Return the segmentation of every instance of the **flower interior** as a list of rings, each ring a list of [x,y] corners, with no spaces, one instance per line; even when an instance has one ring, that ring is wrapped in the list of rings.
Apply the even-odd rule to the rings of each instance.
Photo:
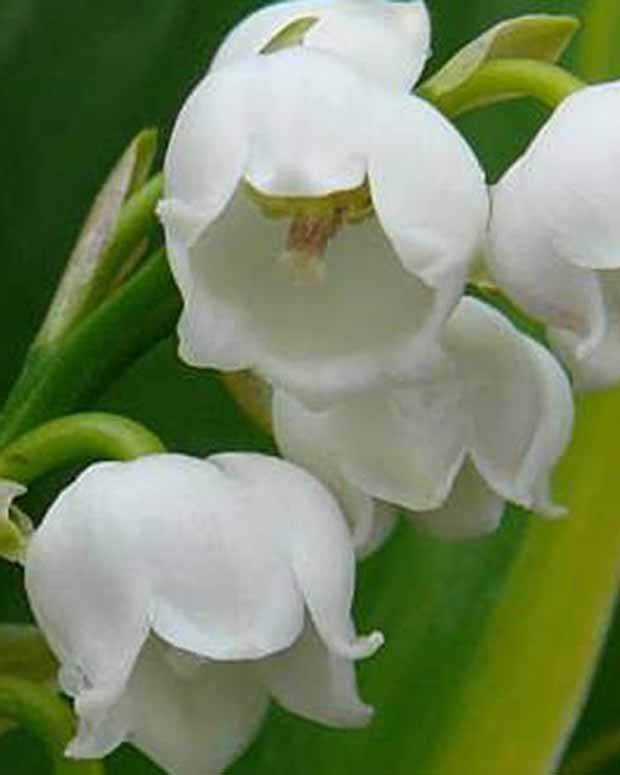
[[[266,217],[277,219],[286,218],[291,220],[283,251],[277,260],[288,272],[292,284],[297,287],[313,287],[324,283],[326,269],[325,254],[329,241],[336,236],[344,224],[356,224],[370,217],[374,214],[368,179],[354,189],[333,192],[323,197],[275,197],[260,191],[245,181],[245,191]]]

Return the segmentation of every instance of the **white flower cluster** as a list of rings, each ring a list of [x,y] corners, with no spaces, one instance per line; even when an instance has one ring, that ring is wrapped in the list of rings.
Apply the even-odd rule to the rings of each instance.
[[[75,757],[103,756],[127,739],[176,775],[220,773],[236,758],[260,727],[270,697],[297,714],[329,725],[351,727],[367,724],[372,712],[358,697],[353,663],[382,645],[379,632],[360,639],[350,618],[356,559],[380,546],[400,513],[425,530],[449,539],[479,535],[496,529],[508,500],[551,518],[563,512],[550,496],[549,476],[571,437],[573,404],[568,376],[550,351],[518,331],[499,311],[464,293],[471,267],[482,260],[503,291],[549,326],[550,340],[582,387],[606,385],[620,378],[620,287],[614,271],[620,268],[620,86],[611,84],[587,89],[564,101],[526,153],[490,192],[472,150],[454,127],[426,102],[410,93],[430,52],[430,23],[423,1],[299,0],[268,7],[250,16],[229,35],[178,117],[165,163],[165,196],[160,206],[170,263],[185,303],[179,326],[180,356],[190,364],[223,370],[252,369],[272,386],[274,431],[285,461],[249,454],[219,454],[204,461],[173,454],[92,466],[57,499],[28,547],[25,580],[34,611],[62,665],[61,686],[74,699],[81,726],[68,752]]]

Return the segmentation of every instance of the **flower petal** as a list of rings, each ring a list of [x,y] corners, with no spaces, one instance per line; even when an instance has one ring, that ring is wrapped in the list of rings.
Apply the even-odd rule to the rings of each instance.
[[[620,83],[610,83],[585,88],[566,99],[553,114],[525,153],[502,178],[494,191],[489,256],[489,264],[496,280],[527,310],[560,331],[560,338],[569,342],[577,363],[588,359],[601,344],[614,315],[607,305],[597,270],[615,270],[620,268],[620,227],[617,216],[620,205],[620,188],[615,170],[620,162]]]
[[[620,186],[616,172],[620,162],[620,81],[587,87],[573,94],[561,104],[535,139],[526,154],[509,174],[515,178],[513,185],[526,181],[528,193],[539,201],[544,195],[545,207],[536,211],[535,227],[546,232],[545,236],[555,248],[555,253],[568,262],[587,269],[620,269],[620,224],[616,215],[620,209]],[[530,206],[537,207],[536,201]]]
[[[598,272],[598,280],[602,291],[606,313],[606,323],[604,335],[597,345],[584,355],[579,337],[570,331],[558,328],[549,328],[548,333],[550,344],[567,364],[574,378],[574,389],[582,391],[606,388],[620,381],[620,273],[615,271]]]
[[[125,465],[125,481],[116,480],[117,489],[133,487],[126,500],[128,510],[137,514],[157,482],[156,497],[151,495],[148,514],[143,510],[143,539],[136,552],[145,577],[150,581],[152,605],[152,628],[161,637],[181,649],[220,660],[251,659],[284,648],[294,641],[303,627],[304,601],[297,588],[293,570],[282,556],[274,520],[285,519],[279,512],[283,507],[273,493],[286,493],[304,503],[308,497],[295,476],[288,476],[288,465],[258,455],[215,456],[205,461],[181,455],[153,455]],[[314,505],[314,482],[310,484],[310,511]],[[237,462],[236,468],[225,464],[230,457]],[[261,476],[265,479],[260,490],[256,482]]]
[[[378,499],[413,509],[431,508],[439,505],[447,496],[465,453],[465,418],[462,411],[461,390],[459,383],[446,375],[435,380],[420,381],[400,390],[363,394],[325,413],[324,420],[333,439],[332,445],[343,475],[360,489]]]
[[[576,347],[580,357],[586,357],[598,346],[604,337],[607,323],[602,290],[596,272],[567,263],[557,251],[545,229],[537,225],[537,213],[548,204],[543,192],[529,191],[522,175],[509,172],[492,191],[493,210],[486,261],[495,282],[531,315],[541,319],[552,327],[573,332],[577,338]]]
[[[352,541],[358,558],[364,558],[380,547],[389,536],[396,523],[397,513],[393,507],[378,501],[353,484],[343,474],[342,455],[332,431],[332,415],[328,412],[311,412],[305,405],[283,391],[276,391],[273,400],[273,419],[274,435],[280,451],[284,457],[309,471],[323,482],[337,499],[349,523]]]
[[[271,496],[259,496],[240,479],[231,476],[218,465],[186,456],[165,454],[145,457],[131,462],[93,466],[62,494],[32,541],[26,560],[26,581],[33,608],[54,649],[64,663],[77,667],[95,688],[112,683],[121,689],[149,625],[163,638],[185,650],[222,659],[254,658],[289,645],[303,628],[304,602],[297,588],[292,567],[283,560],[271,525],[276,504]],[[276,470],[268,485],[287,487],[302,501],[305,493]]]
[[[335,423],[341,444],[342,454],[346,453],[343,465],[346,474],[355,484],[379,499],[413,509],[437,506],[444,500],[452,485],[465,451],[464,419],[459,385],[448,374],[440,379],[414,383],[401,390],[366,396],[355,403],[351,402],[338,413]]]
[[[316,0],[307,1],[279,3],[259,10],[245,19],[232,30],[218,50],[211,65],[211,71],[229,66],[252,54],[260,53],[271,40],[297,19],[316,17],[317,21],[303,36],[303,46],[337,54],[358,67],[367,75],[381,80],[385,85],[400,89],[410,88],[420,75],[429,53],[430,35],[430,20],[424,2],[403,2],[391,3],[380,1],[360,2],[356,0],[333,2]]]
[[[366,538],[366,541],[357,549],[358,559],[365,559],[382,547],[384,543],[388,541],[396,527],[402,510],[398,507],[379,500],[375,500],[372,527]]]
[[[305,45],[335,53],[359,67],[366,75],[379,79],[383,85],[403,91],[410,89],[420,76],[430,52],[430,18],[424,2],[353,2],[346,4],[335,5],[331,13],[309,30],[305,40]]]
[[[173,272],[181,287],[185,287],[186,274],[176,265],[183,262],[182,249],[191,246],[200,233],[222,210],[234,192],[241,176],[248,156],[248,127],[244,112],[243,95],[249,87],[248,78],[252,74],[242,67],[227,74],[227,78],[208,77],[199,83],[185,103],[176,121],[167,151],[164,165],[165,195],[157,210],[164,224]]]
[[[363,182],[366,173],[367,119],[369,100],[382,98],[383,91],[339,58],[313,49],[296,48],[281,51],[274,55],[249,59],[236,66],[217,72],[213,77],[224,82],[231,80],[233,88],[240,77],[231,78],[233,73],[245,73],[246,83],[238,99],[243,100],[245,120],[252,133],[250,153],[245,171],[246,178],[259,192],[280,197],[319,197],[334,192],[355,188]]]
[[[480,536],[492,532],[499,526],[505,505],[504,499],[489,488],[469,459],[464,464],[456,479],[452,490],[447,500],[440,508],[424,512],[408,512],[407,516],[424,532],[445,539],[463,539]]]
[[[62,662],[84,675],[91,700],[106,709],[122,690],[149,623],[158,636],[179,648],[220,660],[254,659],[284,649],[293,643],[303,628],[305,603],[329,648],[348,656],[364,656],[378,646],[378,636],[351,640],[350,619],[355,563],[346,525],[334,499],[316,479],[285,461],[254,454],[217,455],[205,461],[181,455],[159,454],[126,463],[92,466],[61,497],[37,534],[27,559],[27,585],[35,613]]]
[[[459,381],[446,378],[414,383],[408,388],[397,391],[367,392],[325,411],[313,412],[291,397],[277,392],[274,402],[274,422],[276,438],[284,453],[316,473],[339,493],[343,492],[342,480],[373,497],[416,510],[437,507],[447,496],[465,453],[467,419],[464,414]],[[358,545],[366,544],[371,524],[366,511],[353,510],[340,495],[352,522],[359,526]]]
[[[255,548],[262,532],[270,532],[272,540],[277,539],[278,556],[289,560],[296,580],[295,589],[300,590],[317,631],[329,650],[348,659],[359,659],[369,656],[383,644],[383,636],[377,631],[365,637],[357,637],[352,626],[350,613],[354,589],[355,559],[346,523],[335,500],[319,481],[298,467],[280,460],[259,455],[241,454],[220,454],[210,459],[229,475],[238,488],[242,481],[254,510],[252,514],[256,527],[248,538],[249,545]],[[256,520],[256,503],[272,504],[270,522]],[[276,605],[281,605],[281,592],[261,591],[261,601],[266,593],[272,595]],[[260,579],[252,578],[253,589],[258,590]],[[245,596],[252,599],[249,588]]]
[[[309,17],[321,18],[331,3],[319,0],[298,0],[294,2],[278,2],[259,9],[243,18],[226,36],[218,48],[211,62],[209,72],[214,72],[238,63],[249,56],[259,54],[275,37],[296,20]]]
[[[454,303],[460,294],[466,268],[482,245],[488,216],[488,196],[483,172],[472,151],[457,130],[431,106],[418,97],[394,95],[391,102],[387,103],[373,126],[368,171],[373,202],[378,218],[406,269],[439,290],[447,283]]]
[[[91,699],[92,695],[86,695],[82,693],[76,697],[74,711],[78,718],[77,733],[67,746],[65,752],[65,756],[75,759],[95,759],[105,757],[126,741],[129,730],[130,720],[127,714],[122,694],[115,694],[98,703],[101,709],[100,713],[95,711]]]
[[[268,693],[258,680],[251,663],[215,662],[194,657],[151,637],[144,645],[123,695],[109,713],[107,723],[109,730],[116,729],[120,734],[112,748],[100,744],[104,741],[87,737],[82,727],[67,753],[76,758],[90,758],[103,756],[123,741],[131,742],[168,772],[186,775],[218,775],[242,752],[255,735],[266,713],[269,701]]]
[[[149,608],[148,584],[135,565],[134,548],[127,525],[127,512],[116,508],[120,502],[117,494],[108,490],[107,484],[123,464],[103,463],[92,466],[57,498],[29,543],[25,561],[25,584],[32,610],[49,643],[62,665],[60,679],[64,689],[76,698],[76,709],[82,720],[82,735],[108,750],[118,744],[118,730],[109,728],[107,718],[109,710],[118,701],[142,644],[147,636]]]
[[[283,391],[276,391],[273,400],[273,420],[274,436],[281,454],[287,459],[295,463],[318,477],[337,499],[349,524],[353,544],[357,552],[366,545],[374,529],[374,505],[371,497],[347,481],[341,473],[340,460],[333,447],[333,440],[329,432],[329,415],[311,412],[300,402]]]
[[[191,299],[196,292],[190,265],[190,249],[199,236],[219,215],[233,195],[243,172],[248,153],[247,129],[243,114],[243,102],[238,98],[243,89],[245,73],[233,72],[228,79],[205,78],[189,97],[177,119],[167,151],[164,166],[165,192],[157,210],[165,231],[167,254],[172,273],[183,295]]]
[[[328,651],[312,625],[307,624],[302,636],[292,647],[257,663],[257,669],[276,700],[286,709],[305,718],[334,727],[364,727],[372,717],[373,710],[360,699],[357,689],[354,663],[349,659],[334,655]]]
[[[221,217],[208,229],[190,253],[193,291],[185,296],[185,308],[179,330],[182,356],[191,364],[226,369],[251,367],[306,401],[318,405],[406,372],[416,371],[437,357],[438,345],[427,321],[436,315],[436,294],[403,268],[375,220],[345,226],[330,242],[325,255],[326,269],[324,282],[318,287],[295,287],[278,260],[286,244],[287,222],[265,218],[241,189]]]
[[[559,364],[549,352],[528,337],[521,334],[497,311],[473,298],[464,298],[446,327],[448,343],[460,367],[467,389],[467,400],[472,422],[471,453],[474,463],[489,485],[502,496],[526,507],[552,513],[556,510],[546,497],[546,482],[552,467],[566,448],[571,434],[573,418],[573,404],[569,382]]]
[[[224,771],[248,745],[257,732],[267,711],[269,699],[267,690],[258,682],[251,663],[196,661],[195,669],[186,674],[180,669],[175,669],[173,661],[167,657],[165,645],[151,639],[143,650],[127,690],[127,708],[131,721],[128,739],[167,771],[189,775],[216,775]]]

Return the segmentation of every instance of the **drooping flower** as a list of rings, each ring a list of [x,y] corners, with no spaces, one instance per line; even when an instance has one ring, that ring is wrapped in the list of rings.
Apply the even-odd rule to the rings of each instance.
[[[333,497],[313,477],[287,462],[252,454],[220,454],[205,460],[164,453],[125,463],[102,463],[91,466],[57,498],[31,541],[26,558],[26,586],[33,611],[61,665],[60,685],[74,700],[80,725],[67,754],[78,758],[103,756],[128,739],[173,774],[198,775],[221,772],[252,739],[264,716],[270,695],[294,713],[334,726],[359,726],[368,722],[372,711],[358,697],[352,660],[371,655],[383,641],[379,633],[357,638],[350,614],[355,562],[346,524]]]
[[[495,280],[526,310],[547,323],[551,345],[566,361],[574,374],[576,386],[582,389],[604,387],[620,380],[620,179],[617,172],[620,162],[620,81],[585,88],[566,99],[557,109],[524,154],[494,187],[488,263]]]
[[[295,0],[269,5],[248,16],[230,32],[217,51],[211,65],[211,72],[237,63],[249,55],[255,55],[280,45],[280,38],[284,37],[282,44],[296,44],[338,55],[370,77],[378,79],[386,86],[403,91],[411,89],[420,76],[430,51],[430,18],[424,2],[417,0],[410,2],[388,2],[384,0]]]
[[[179,328],[181,357],[190,364],[227,370],[251,368],[305,401],[319,405],[358,391],[414,374],[436,358],[438,332],[462,292],[468,265],[481,243],[487,222],[487,194],[480,166],[462,137],[433,107],[416,97],[387,90],[331,53],[298,47],[263,56],[251,57],[210,74],[191,95],[178,118],[165,163],[166,196],[160,207],[172,270],[185,301]]]
[[[369,392],[322,412],[314,412],[281,390],[274,397],[274,432],[283,455],[317,474],[337,495],[353,527],[355,542],[362,555],[382,541],[394,520],[395,506],[405,508],[411,518],[425,530],[444,537],[464,537],[494,531],[501,518],[505,501],[511,501],[550,517],[562,513],[549,496],[549,473],[568,443],[572,427],[573,407],[569,383],[559,364],[543,347],[517,331],[497,310],[467,296],[456,309],[445,328],[446,359],[442,373],[404,385],[400,389]]]

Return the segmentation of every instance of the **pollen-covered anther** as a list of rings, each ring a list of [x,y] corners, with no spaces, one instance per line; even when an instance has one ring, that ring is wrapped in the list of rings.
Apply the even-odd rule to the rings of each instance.
[[[313,287],[320,286],[325,280],[326,266],[324,256],[329,240],[336,235],[343,223],[343,217],[341,211],[335,210],[325,214],[301,214],[293,217],[288,233],[285,251],[279,256],[279,261],[288,271],[292,284],[296,287]]]

